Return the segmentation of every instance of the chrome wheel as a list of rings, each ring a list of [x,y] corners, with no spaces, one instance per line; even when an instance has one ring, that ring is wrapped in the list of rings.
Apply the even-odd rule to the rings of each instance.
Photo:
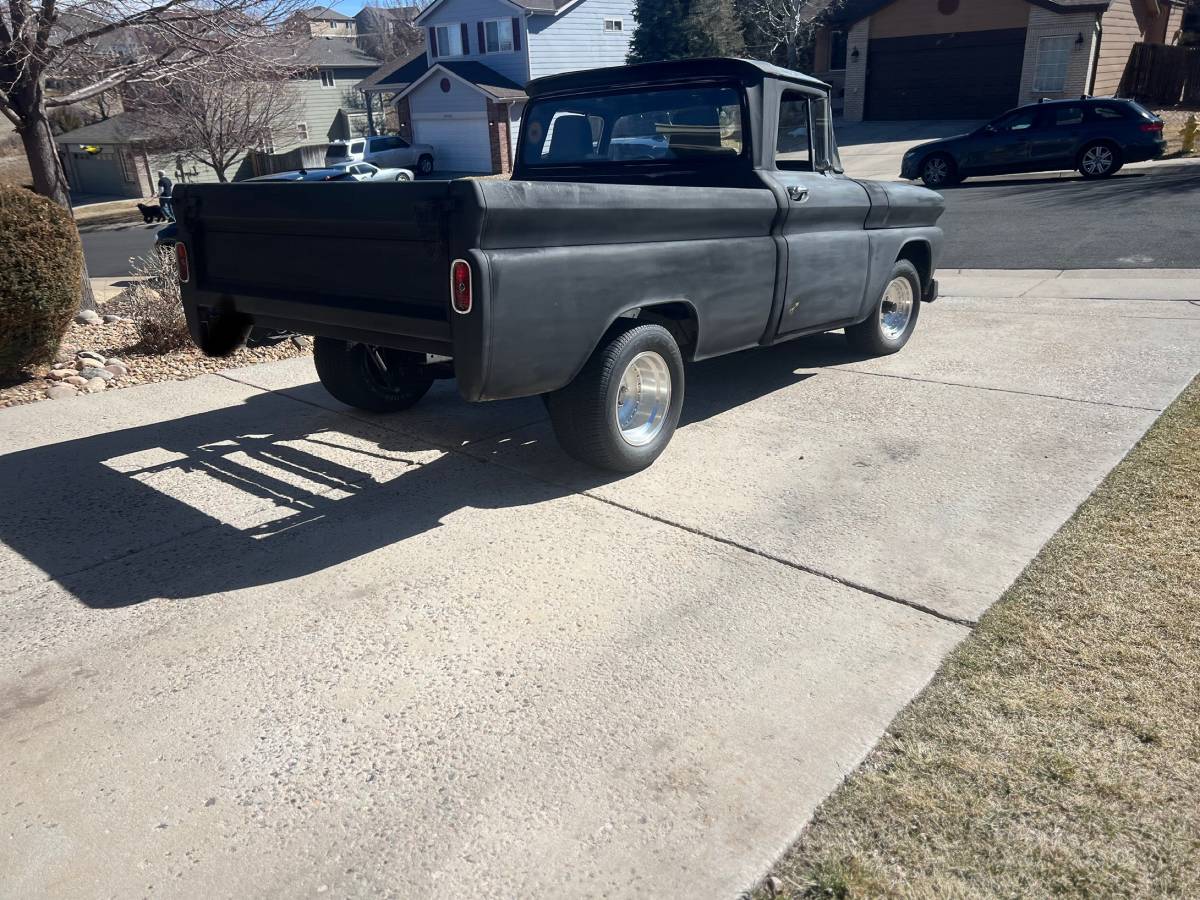
[[[623,440],[631,446],[643,446],[653,441],[663,428],[670,406],[672,392],[671,373],[665,359],[656,352],[646,351],[635,356],[627,366],[621,378],[615,402],[617,423]]]
[[[1088,149],[1082,158],[1081,167],[1084,174],[1096,176],[1107,174],[1113,167],[1115,158],[1111,149],[1102,145],[1097,145]]]
[[[926,162],[923,174],[923,180],[930,184],[941,184],[947,180],[949,173],[949,167],[947,162],[944,158],[936,157]]]
[[[907,329],[916,301],[915,293],[911,281],[906,277],[900,276],[892,279],[885,292],[879,308],[880,326],[884,337],[890,341],[898,340]]]

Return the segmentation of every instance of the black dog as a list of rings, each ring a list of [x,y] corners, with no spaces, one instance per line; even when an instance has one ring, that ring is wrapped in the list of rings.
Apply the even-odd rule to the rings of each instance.
[[[149,224],[153,222],[165,222],[166,218],[159,204],[147,205],[138,202],[137,207],[142,215],[145,223]]]

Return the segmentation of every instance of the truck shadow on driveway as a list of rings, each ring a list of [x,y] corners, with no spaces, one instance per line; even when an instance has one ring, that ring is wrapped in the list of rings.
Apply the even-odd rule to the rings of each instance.
[[[358,416],[301,402],[315,384],[280,393],[255,394],[239,405],[0,456],[4,516],[0,520],[0,572],[7,577],[0,596],[37,585],[45,574],[91,608],[118,608],[156,598],[194,598],[300,578],[437,529],[461,511],[513,508],[548,502],[622,477],[580,466],[556,448],[532,446],[553,440],[548,428],[538,429],[539,438],[513,444],[511,434],[527,430],[533,403],[518,400],[487,437],[471,442],[472,454],[445,451],[407,429],[404,416]],[[797,368],[853,361],[840,337],[829,335],[689,366],[688,397],[681,429],[812,378]],[[505,443],[508,461],[527,451],[549,461],[535,478],[487,461],[488,445]],[[428,566],[455,568],[455,546],[428,544]],[[429,401],[428,414],[441,407],[461,422],[474,410],[452,410],[458,396],[445,390]],[[426,416],[420,430],[436,432],[437,416]]]

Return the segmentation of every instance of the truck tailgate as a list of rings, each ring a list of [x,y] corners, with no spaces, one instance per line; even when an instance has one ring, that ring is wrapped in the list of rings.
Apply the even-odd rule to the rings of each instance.
[[[247,317],[256,323],[316,333],[382,333],[443,343],[451,340],[448,312],[448,183],[263,183],[180,187],[177,203],[181,238],[189,247],[193,282],[185,292],[185,302]]]

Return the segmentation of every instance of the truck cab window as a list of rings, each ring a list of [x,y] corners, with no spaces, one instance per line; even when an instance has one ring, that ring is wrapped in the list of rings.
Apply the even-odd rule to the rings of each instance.
[[[809,104],[808,98],[802,94],[789,92],[784,94],[780,107],[778,131],[776,145],[776,165],[778,169],[790,171],[812,171],[812,131],[810,123]]]
[[[732,88],[708,87],[701,88],[630,91],[565,100],[552,98],[532,104],[525,117],[523,162],[527,165],[572,165],[734,159],[742,154],[743,140],[740,92]]]

